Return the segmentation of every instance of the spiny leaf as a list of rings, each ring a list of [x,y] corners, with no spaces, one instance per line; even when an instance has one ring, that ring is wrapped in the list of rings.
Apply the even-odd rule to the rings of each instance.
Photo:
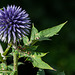
[[[61,24],[57,26],[55,26],[51,28],[46,29],[39,32],[39,33],[37,34],[41,36],[38,38],[46,37],[51,37],[58,33],[61,29],[67,22],[66,20],[66,22]]]
[[[48,53],[36,52],[32,52],[31,56],[32,55],[37,56],[39,57],[42,57],[46,55]]]
[[[38,30],[33,26],[35,25],[32,25],[32,28],[30,41],[35,40],[37,37]]]
[[[31,35],[31,39],[30,37],[31,40],[30,41],[31,45],[34,45],[37,41],[50,40],[49,38],[55,35],[57,35],[57,34],[61,29],[67,22],[66,20],[66,22],[61,24],[57,26],[55,26],[51,28],[46,29],[39,32],[38,31],[34,26],[33,24]]]
[[[42,60],[39,56],[35,55],[31,55],[32,61],[33,66],[36,67],[43,69],[47,69],[54,70],[53,68],[43,61]]]

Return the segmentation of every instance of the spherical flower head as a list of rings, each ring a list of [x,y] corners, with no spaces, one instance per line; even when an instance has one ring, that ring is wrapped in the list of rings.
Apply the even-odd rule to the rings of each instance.
[[[27,35],[28,35],[30,27],[30,20],[28,19],[31,19],[27,16],[29,16],[28,13],[27,14],[25,10],[21,10],[23,9],[19,7],[21,6],[18,7],[14,5],[12,6],[13,5],[9,6],[9,4],[6,9],[4,6],[2,11],[0,8],[0,40],[3,41],[10,43],[11,42],[16,43],[16,41],[21,39]]]

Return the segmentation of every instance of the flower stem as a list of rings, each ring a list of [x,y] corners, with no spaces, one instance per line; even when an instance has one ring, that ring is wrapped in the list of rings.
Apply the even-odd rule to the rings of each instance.
[[[18,75],[18,60],[17,55],[14,51],[13,55],[14,67],[13,71],[14,70],[15,71],[15,75]]]
[[[15,75],[18,75],[18,59],[16,51],[15,53],[16,49],[16,45],[17,44],[13,45],[13,49],[14,47],[13,52],[13,59],[14,67],[13,71],[15,71]]]

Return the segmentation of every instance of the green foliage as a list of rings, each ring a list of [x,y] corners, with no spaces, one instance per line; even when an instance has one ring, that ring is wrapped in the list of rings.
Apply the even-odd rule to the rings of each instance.
[[[26,39],[24,38],[23,42],[24,42],[24,45],[26,45],[26,43],[28,44],[29,43],[29,45],[31,44],[31,45],[34,45],[37,41],[42,41],[42,40],[49,40],[49,37],[51,37],[58,33],[61,29],[68,22],[66,21],[65,23],[63,23],[57,26],[40,31],[39,33],[38,30],[34,27],[34,25],[32,26],[31,37],[30,37],[30,42],[29,39],[27,38]],[[28,49],[30,50],[29,54],[27,53],[29,58],[30,57],[32,59],[32,63],[34,67],[42,68],[42,69],[51,69],[51,70],[55,70],[50,66],[46,63],[44,61],[42,61],[41,57],[42,57],[47,54],[46,53],[41,53],[39,52],[38,53],[34,51],[32,51],[32,47],[30,48],[29,46],[28,49],[25,48],[26,52],[28,51]],[[25,41],[27,42],[25,43]],[[24,41],[24,40],[26,40]],[[27,40],[27,41],[26,41]]]
[[[31,45],[34,45],[37,41],[50,40],[49,38],[57,34],[61,29],[67,22],[66,20],[66,22],[54,27],[43,30],[39,32],[38,31],[34,26],[33,24],[32,28],[30,41]]]
[[[39,57],[42,57],[46,55],[48,53],[36,52],[32,52],[31,56],[32,55],[37,56]]]
[[[13,64],[11,64],[6,67],[10,70],[13,70]]]
[[[55,70],[53,68],[43,61],[42,61],[41,57],[43,56],[46,54],[42,53],[42,56],[39,52],[39,54],[35,53],[32,55],[31,56],[33,62],[32,63],[34,67],[43,68],[41,69],[46,69]],[[43,54],[44,54],[44,55],[43,55]]]
[[[9,75],[7,74],[11,75],[9,74],[12,72],[7,70],[7,65],[5,63],[1,63],[0,66],[0,74],[3,75]]]
[[[38,31],[34,26],[34,24],[32,27],[31,36],[30,40],[36,40]]]
[[[39,68],[39,72],[38,70],[37,75],[45,75],[44,70],[42,69],[56,70],[54,69],[49,65],[42,60],[42,57],[46,55],[48,53],[39,52],[38,53],[36,49],[39,47],[36,45],[35,44],[36,42],[46,40],[51,40],[49,38],[57,34],[61,29],[67,22],[66,20],[66,22],[54,27],[43,30],[39,32],[38,31],[34,26],[33,24],[31,32],[30,41],[29,39],[26,35],[26,37],[23,37],[23,41],[24,45],[23,46],[21,45],[17,46],[15,50],[12,46],[12,52],[8,54],[8,58],[10,55],[13,55],[13,51],[16,55],[17,53],[18,59],[22,57],[26,57],[27,58],[26,61],[31,61],[34,67],[35,67]],[[3,73],[5,72],[7,73],[7,72],[11,75],[14,75],[16,71],[13,71],[14,67],[13,68],[13,64],[11,64],[7,66],[6,65],[5,63],[1,63],[0,66],[0,71],[1,69]],[[6,56],[12,45],[11,42],[3,54],[4,55]],[[0,53],[0,61],[3,61],[3,58]],[[22,64],[24,63],[19,63],[18,61],[18,65]],[[3,72],[3,69],[5,71]],[[6,70],[8,69],[9,71]],[[11,70],[11,74],[10,72]]]
[[[5,63],[1,63],[0,66],[0,70],[7,70],[7,67]]]
[[[14,71],[9,74],[11,75],[15,75],[15,71]]]
[[[40,38],[47,37],[51,37],[57,34],[61,29],[67,22],[66,20],[66,22],[54,27],[43,30],[38,33],[38,35],[40,35],[39,39]]]
[[[13,68],[13,64],[11,64],[6,67],[11,71],[12,71],[14,67]],[[18,62],[18,66],[24,63],[22,63],[22,62]]]

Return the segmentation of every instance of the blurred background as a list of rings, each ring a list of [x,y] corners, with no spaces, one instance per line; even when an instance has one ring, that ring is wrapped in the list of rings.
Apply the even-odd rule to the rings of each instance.
[[[44,41],[36,43],[41,45],[39,47],[38,50],[44,52],[49,52],[44,58],[43,56],[43,60],[49,64],[50,65],[58,71],[54,72],[56,71],[45,70],[46,75],[57,75],[57,72],[61,72],[64,71],[65,73],[65,75],[75,75],[75,0],[0,0],[0,8],[1,8],[5,6],[6,7],[9,3],[9,5],[13,4],[12,5],[16,4],[14,5],[20,6],[28,12],[26,13],[29,13],[31,20],[31,22],[35,24],[35,26],[39,31],[44,29],[52,27],[62,23],[66,21],[68,21],[68,23],[63,27],[61,31],[60,31],[58,36],[53,36],[51,39],[51,41]]]

